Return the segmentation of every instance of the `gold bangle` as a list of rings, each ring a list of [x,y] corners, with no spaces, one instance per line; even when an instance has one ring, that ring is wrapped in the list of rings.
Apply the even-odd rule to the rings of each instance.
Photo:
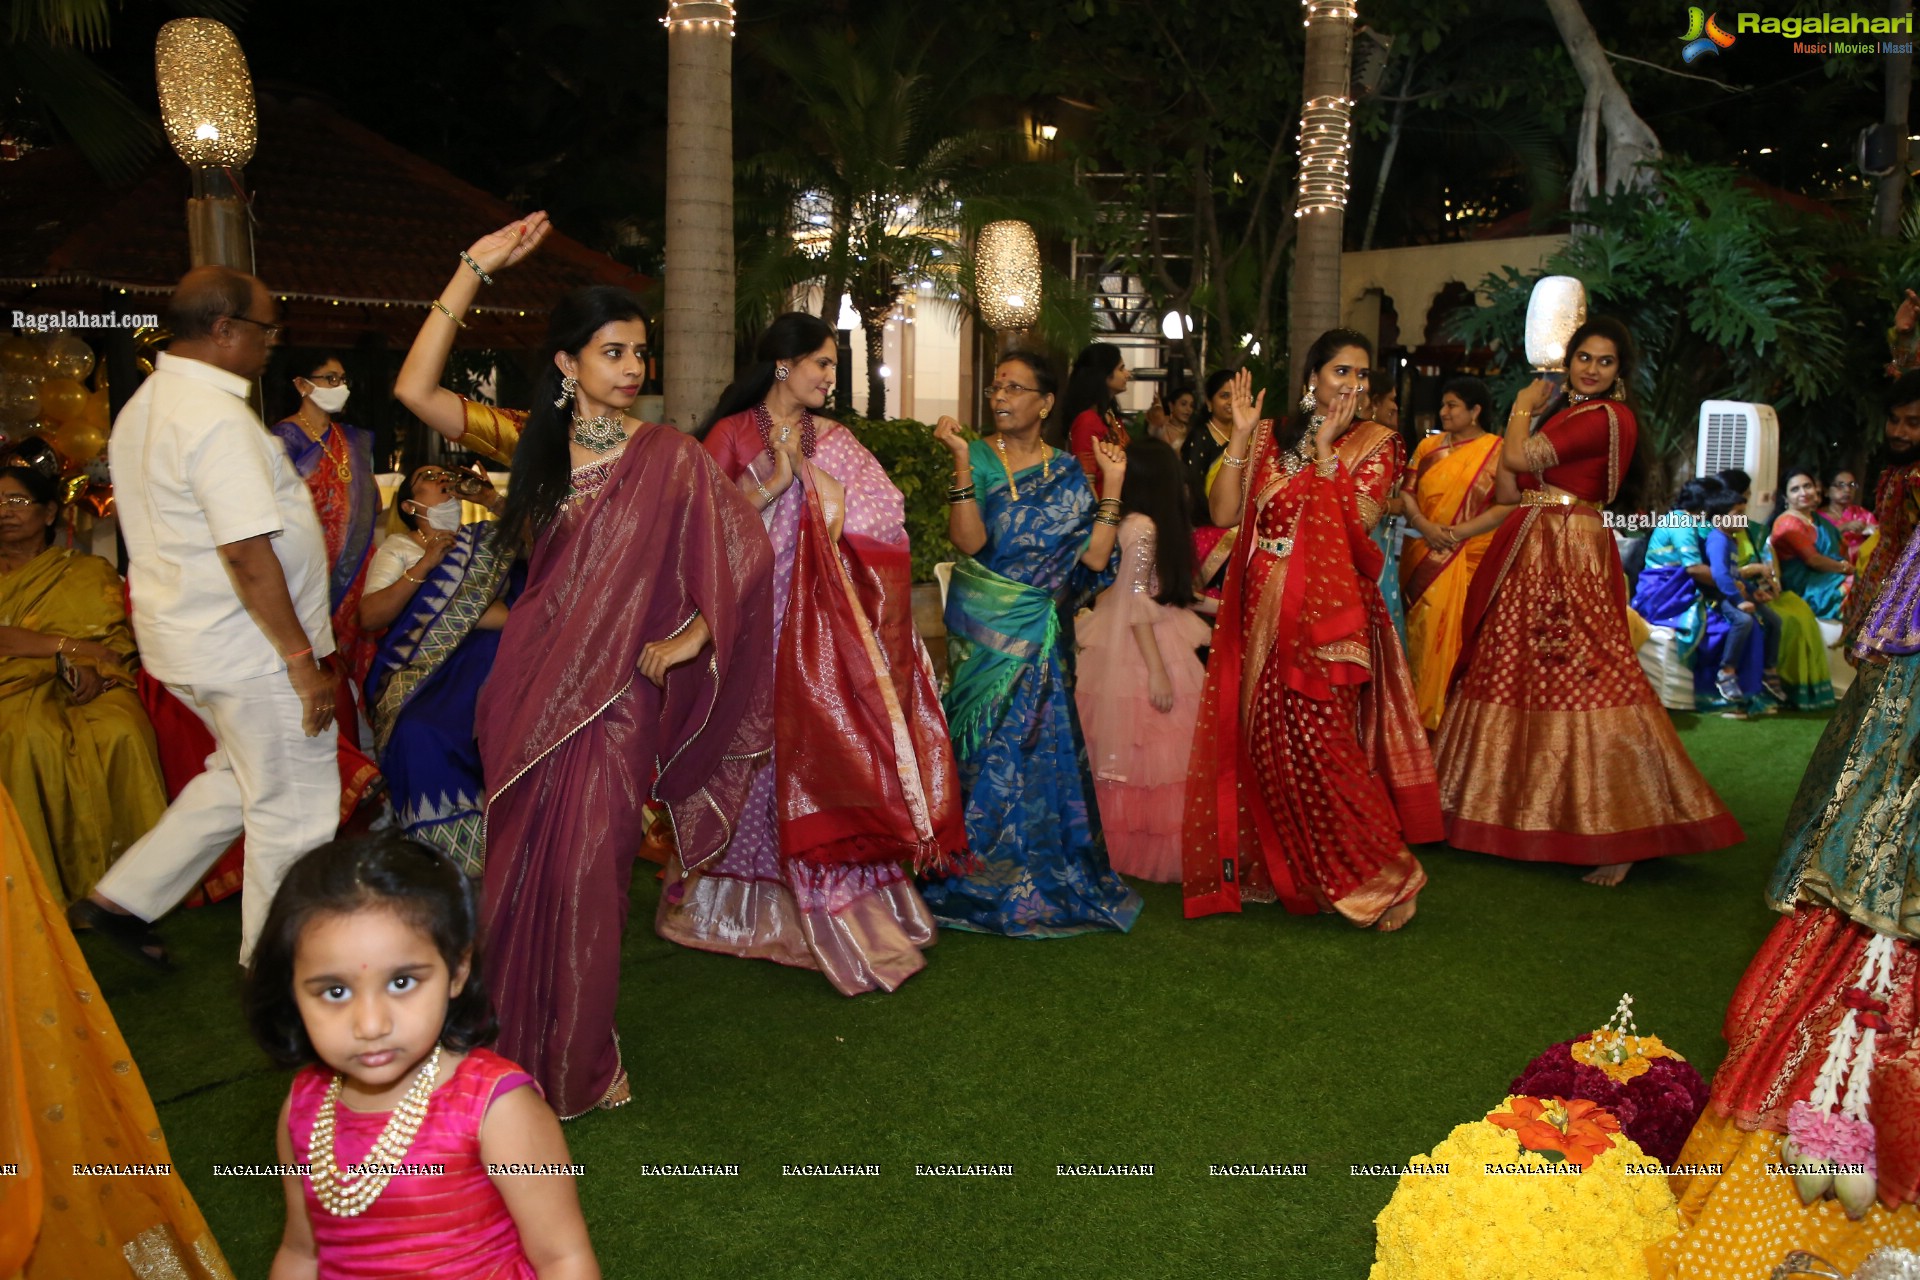
[[[1248,463],[1249,459],[1244,457],[1236,458],[1230,454],[1222,452],[1221,459],[1222,464],[1234,468],[1244,468]]]
[[[409,571],[403,569],[401,577],[418,585],[424,585],[424,578],[414,578]]]
[[[435,298],[430,304],[432,308],[437,309],[457,326],[463,329],[467,327],[464,321],[453,313],[439,298]]]

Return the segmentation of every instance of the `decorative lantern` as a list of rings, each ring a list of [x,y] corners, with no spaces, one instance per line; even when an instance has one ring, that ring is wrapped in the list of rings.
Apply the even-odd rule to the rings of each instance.
[[[1537,282],[1531,294],[1525,324],[1525,346],[1528,359],[1535,372],[1564,372],[1568,345],[1573,333],[1586,321],[1586,298],[1583,283],[1570,276],[1546,276]]]
[[[1040,317],[1041,279],[1039,245],[1033,228],[1025,222],[1009,220],[989,223],[979,233],[976,252],[976,284],[982,315],[996,331],[1029,329]]]
[[[247,62],[235,35],[225,25],[207,18],[179,18],[165,24],[159,32],[156,47],[156,71],[163,124],[172,147],[191,168],[239,168],[253,157],[257,139],[255,103]]]

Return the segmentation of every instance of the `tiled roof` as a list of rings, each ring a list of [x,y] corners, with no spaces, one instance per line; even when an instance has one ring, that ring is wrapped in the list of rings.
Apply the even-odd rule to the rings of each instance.
[[[260,100],[260,146],[244,177],[253,200],[256,272],[283,301],[291,342],[333,343],[375,329],[404,345],[458,263],[457,251],[523,212],[378,136],[314,98],[263,94]],[[0,294],[19,306],[28,282],[41,282],[31,296],[42,302],[88,290],[164,295],[190,264],[185,219],[190,173],[169,151],[130,187],[107,189],[68,147],[35,151],[0,167]],[[547,308],[567,290],[595,282],[644,288],[647,278],[555,231],[535,254],[482,290],[461,346],[531,346],[544,330]]]

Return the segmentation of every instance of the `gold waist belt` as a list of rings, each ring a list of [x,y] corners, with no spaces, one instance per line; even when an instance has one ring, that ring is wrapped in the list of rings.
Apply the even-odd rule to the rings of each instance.
[[[1539,490],[1530,489],[1522,491],[1521,498],[1522,505],[1535,506],[1565,506],[1586,505],[1583,500],[1563,491],[1553,490]]]

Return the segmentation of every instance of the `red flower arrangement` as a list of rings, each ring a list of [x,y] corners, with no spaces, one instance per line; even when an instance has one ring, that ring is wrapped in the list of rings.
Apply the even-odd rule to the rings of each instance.
[[[1514,1097],[1511,1101],[1511,1110],[1488,1114],[1487,1122],[1512,1131],[1523,1148],[1567,1161],[1583,1169],[1615,1145],[1613,1136],[1622,1130],[1617,1118],[1588,1101],[1553,1098]]]
[[[1672,1166],[1708,1099],[1708,1085],[1691,1065],[1679,1058],[1659,1057],[1650,1059],[1647,1070],[1622,1084],[1599,1069],[1573,1060],[1572,1047],[1593,1038],[1588,1035],[1556,1044],[1530,1062],[1508,1088],[1508,1094],[1553,1098],[1580,1099],[1592,1102],[1617,1118],[1624,1131],[1648,1156]]]

